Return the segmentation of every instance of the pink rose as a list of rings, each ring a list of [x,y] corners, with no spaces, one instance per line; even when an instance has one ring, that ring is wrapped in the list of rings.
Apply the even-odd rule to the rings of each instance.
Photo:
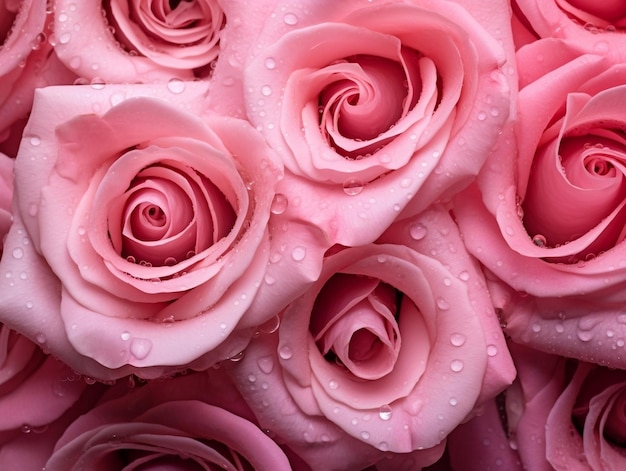
[[[331,7],[314,1],[293,4],[265,5],[266,21],[258,34],[255,25],[229,37],[229,57],[240,58],[239,68],[225,62],[218,63],[214,77],[217,89],[228,93],[241,75],[245,94],[241,99],[248,117],[278,152],[289,171],[279,188],[288,201],[287,214],[321,228],[331,243],[355,245],[372,242],[404,209],[406,216],[417,213],[438,198],[447,198],[475,176],[508,116],[510,79],[501,69],[512,70],[502,46],[512,49],[507,6],[502,2],[491,6],[489,21],[479,22],[472,14],[482,18],[480,2],[438,2],[424,1],[372,4],[347,0]],[[242,16],[244,5],[230,5],[234,17]]]
[[[48,42],[47,27],[50,23],[46,0],[5,0],[0,2],[0,76],[0,152],[15,157],[20,137],[33,101],[34,88],[56,84],[71,84],[76,76],[60,64]]]
[[[498,301],[507,333],[516,341],[547,351],[619,367],[625,367],[623,356],[615,354],[615,348],[621,348],[626,331],[623,308],[626,299],[623,288],[626,275],[622,261],[624,257],[625,177],[621,160],[626,154],[626,142],[623,137],[624,120],[622,103],[626,103],[626,68],[622,65],[611,66],[601,57],[589,55],[579,57],[576,50],[556,40],[542,40],[520,50],[518,56],[521,84],[516,142],[509,142],[497,149],[479,177],[478,186],[460,195],[454,210],[468,248],[509,291]],[[537,64],[538,54],[550,59]]]
[[[512,351],[519,370],[519,393],[513,394],[511,399],[507,397],[509,422],[525,469],[542,470],[619,470],[625,467],[624,447],[626,436],[624,409],[626,394],[626,372],[531,351],[515,347]]]
[[[0,465],[31,462],[31,467],[21,469],[40,469],[66,471],[82,469],[98,470],[127,469],[222,469],[291,470],[290,464],[284,452],[254,422],[254,418],[226,376],[215,370],[202,373],[192,374],[142,385],[134,382],[122,381],[102,393],[100,388],[86,391],[84,405],[91,405],[79,415],[63,417],[63,429],[55,423],[50,430],[40,436],[23,436],[7,444],[0,453]],[[87,404],[91,396],[98,403]]]
[[[13,191],[13,168],[14,160],[1,153],[0,154],[0,255],[2,252],[2,242],[7,233],[8,233],[12,218],[11,210]]]
[[[320,278],[303,295],[284,310],[276,335],[258,335],[250,344],[243,359],[232,366],[240,390],[257,415],[262,426],[268,428],[298,453],[315,469],[321,469],[323,458],[325,469],[357,469],[381,459],[380,452],[408,453],[413,467],[429,465],[440,456],[447,435],[473,412],[477,405],[491,398],[512,381],[515,373],[480,271],[465,251],[455,225],[444,209],[427,212],[419,218],[398,223],[388,230],[379,243],[334,251],[325,260]]]
[[[211,71],[211,64],[218,56],[221,31],[225,21],[224,14],[217,0],[198,0],[170,2],[162,0],[148,2],[136,0],[115,0],[104,2],[93,0],[77,2],[73,0],[56,0],[54,16],[55,50],[63,62],[73,71],[88,80],[111,82],[128,82],[166,80],[174,77],[190,79],[196,76],[206,77]]]
[[[579,49],[582,53],[590,53],[607,54],[620,63],[624,59],[624,49],[626,42],[623,36],[623,32],[626,25],[626,7],[622,1],[618,0],[595,1],[591,0],[513,0],[514,8],[522,22],[528,24],[530,30],[536,33],[539,37],[564,39]]]
[[[23,336],[0,323],[0,440],[13,435],[42,430],[72,407],[86,386],[83,381],[78,381],[79,376],[74,374],[70,368],[51,356],[44,354],[38,346]],[[45,338],[40,336],[39,341],[45,342]]]
[[[272,252],[268,223],[275,185],[283,170],[258,133],[245,122],[211,115],[200,120],[206,83],[180,82],[172,92],[171,83],[151,86],[61,87],[39,90],[15,165],[15,219],[7,238],[0,271],[13,274],[0,280],[1,320],[33,340],[44,332],[46,349],[82,373],[101,379],[117,378],[143,367],[142,376],[158,376],[167,369],[189,364],[201,369],[241,351],[255,328],[278,311],[272,303],[286,302],[278,292],[265,296],[269,305],[253,305]],[[273,238],[279,245],[288,234],[280,232]]]

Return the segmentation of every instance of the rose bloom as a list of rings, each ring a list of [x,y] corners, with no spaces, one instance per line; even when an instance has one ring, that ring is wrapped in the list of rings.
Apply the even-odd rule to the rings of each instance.
[[[624,414],[624,401],[626,397],[626,371],[609,368],[534,351],[513,345],[512,351],[519,374],[518,381],[507,392],[507,418],[511,436],[514,440],[525,469],[542,470],[621,470],[625,467],[624,446],[626,442],[626,420]]]
[[[12,218],[11,210],[13,191],[13,168],[14,160],[5,155],[0,153],[0,240],[2,242],[10,227]],[[0,244],[0,255],[2,252]]]
[[[200,369],[242,350],[255,327],[276,313],[272,305],[281,295],[265,296],[271,301],[257,309],[253,303],[264,276],[271,250],[267,225],[276,183],[283,169],[260,135],[244,121],[212,116],[200,119],[206,84],[178,82],[175,89],[171,85],[103,87],[84,86],[49,88],[39,90],[15,165],[14,222],[5,243],[0,291],[3,304],[0,319],[33,340],[45,334],[45,348],[80,372],[98,378],[116,378],[142,367],[156,367],[140,375],[160,375],[167,366],[176,367],[193,362]],[[286,234],[274,237],[278,244]]]
[[[58,360],[44,353],[35,343],[4,325],[0,324],[0,450],[2,446],[2,442],[25,433],[40,433],[73,406],[87,385],[67,366]]]
[[[111,82],[151,82],[175,77],[189,79],[195,76],[207,76],[211,70],[210,64],[218,57],[221,30],[226,20],[217,0],[139,1],[115,0],[102,2],[94,0],[77,2],[72,0],[54,0],[54,22],[55,50],[63,62],[72,70],[87,80]]]
[[[258,335],[249,345],[243,359],[231,366],[239,388],[262,424],[286,443],[314,469],[355,469],[386,460],[384,452],[396,452],[402,470],[432,464],[440,456],[448,434],[473,413],[476,406],[491,398],[512,381],[515,373],[480,271],[465,251],[455,225],[445,210],[437,208],[418,218],[394,224],[377,244],[334,250],[325,259],[320,278],[304,295],[284,309],[276,335]]]
[[[287,213],[323,229],[330,242],[353,246],[371,242],[405,209],[404,216],[417,213],[438,198],[445,198],[467,184],[477,173],[509,114],[511,76],[502,71],[511,69],[502,46],[511,47],[508,7],[503,2],[491,3],[489,23],[481,24],[472,14],[480,9],[479,1],[466,8],[454,2],[403,2],[374,4],[348,1],[329,6],[312,1],[274,6],[265,1],[255,7],[255,13],[267,17],[259,33],[257,25],[225,33],[229,46],[229,60],[218,62],[214,77],[219,93],[208,100],[219,108],[222,95],[238,85],[242,76],[245,95],[241,99],[246,115],[279,153],[288,171],[279,188],[288,200]],[[229,16],[242,18],[248,13],[245,6],[229,5]],[[231,59],[239,59],[240,67],[234,67]],[[227,110],[237,113],[236,105]]]
[[[0,151],[12,157],[16,154],[21,134],[31,107],[35,88],[56,84],[71,84],[77,77],[61,64],[52,50],[52,46],[48,43],[47,26],[50,22],[50,16],[47,11],[47,4],[45,0],[0,1]]]
[[[623,313],[625,272],[624,267],[625,174],[622,160],[626,153],[623,108],[626,98],[626,68],[622,65],[612,66],[599,56],[579,56],[576,49],[556,40],[542,40],[521,49],[518,54],[520,69],[519,117],[516,128],[516,141],[508,140],[495,151],[479,177],[477,186],[459,196],[454,210],[468,248],[504,286],[493,288],[494,302],[503,309],[502,318],[507,333],[517,342],[528,344],[542,350],[619,367],[626,365],[615,349],[622,349],[626,323]],[[537,63],[538,54],[552,60]]]
[[[254,417],[228,379],[217,371],[210,371],[142,384],[131,378],[127,381],[121,381],[105,390],[98,383],[86,390],[77,407],[81,414],[67,414],[41,434],[22,434],[4,445],[0,454],[0,465],[9,469],[18,463],[28,470],[40,469],[66,471],[84,469],[97,470],[146,469],[181,469],[284,470],[292,469],[284,452],[254,422]]]
[[[524,36],[528,39],[533,35],[543,38],[557,38],[566,40],[583,52],[589,53],[608,54],[617,61],[623,61],[625,41],[623,35],[626,24],[626,5],[620,0],[597,1],[589,0],[512,0],[514,13],[513,24],[520,26],[518,32],[525,28],[527,32]]]

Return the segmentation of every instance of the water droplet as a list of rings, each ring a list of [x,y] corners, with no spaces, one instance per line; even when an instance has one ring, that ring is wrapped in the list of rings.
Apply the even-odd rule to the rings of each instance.
[[[185,84],[181,79],[175,78],[173,78],[168,81],[167,86],[168,90],[173,93],[175,94],[179,94],[183,92],[185,88]]]
[[[104,89],[105,85],[105,81],[101,78],[99,77],[95,77],[90,81],[90,85],[93,89],[98,90]]]
[[[267,273],[266,273],[264,277],[264,280],[266,284],[271,286],[272,285],[276,282],[276,280],[271,274]]]
[[[450,279],[448,278],[444,278],[443,280],[443,284],[448,287],[451,286],[452,283]]]
[[[464,362],[461,360],[457,360],[452,360],[450,364],[450,369],[454,372],[461,372],[464,366]]]
[[[26,304],[26,308],[31,309],[32,309],[34,305],[32,301],[27,301]]]
[[[487,116],[485,112],[482,111],[477,114],[477,118],[479,121],[483,121],[485,120]]]
[[[462,271],[459,275],[459,279],[460,279],[463,281],[468,281],[470,277],[469,273],[466,271]]]
[[[248,375],[248,380],[251,384],[252,383],[256,382],[257,379],[255,375],[251,373],[251,374]]]
[[[47,339],[44,333],[37,333],[35,337],[36,341],[40,344],[42,344],[46,343]]]
[[[423,224],[419,223],[413,223],[409,228],[409,233],[411,237],[415,240],[419,240],[423,239],[426,235],[427,233],[427,229]]]
[[[378,416],[379,415],[380,419],[386,421],[390,419],[392,415],[392,410],[390,406],[386,404],[380,407]]]
[[[498,351],[497,347],[495,345],[491,344],[487,346],[487,355],[491,357],[497,355]]]
[[[296,15],[292,13],[288,13],[284,15],[283,20],[285,24],[292,26],[297,24],[298,23],[298,19]]]
[[[555,329],[557,333],[563,333],[565,329],[562,323],[561,324],[560,322],[555,324]]]
[[[121,333],[120,336],[123,341],[127,341],[130,340],[131,336],[131,334],[127,331],[125,331]]]
[[[267,97],[271,95],[272,94],[272,90],[270,86],[269,85],[265,85],[261,87],[261,93],[262,95]]]
[[[291,359],[293,355],[293,351],[292,350],[289,346],[285,345],[279,348],[279,355],[282,359],[286,360]]]
[[[58,40],[60,44],[66,44],[70,42],[71,38],[71,34],[69,33],[64,33],[60,36],[59,36]]]
[[[582,331],[582,330],[577,333],[578,337],[581,341],[586,342],[590,341],[594,336],[594,335],[593,331]]]
[[[465,342],[467,337],[463,334],[459,333],[452,333],[450,337],[450,343],[454,346],[458,347],[462,346]]]
[[[546,237],[540,234],[538,234],[534,236],[532,240],[535,245],[539,247],[545,247],[547,243]]]
[[[126,96],[125,92],[123,91],[118,91],[114,93],[113,93],[110,98],[110,102],[112,106],[115,106],[119,104],[125,100]]]
[[[277,193],[274,197],[271,206],[271,213],[278,215],[283,214],[286,210],[288,206],[288,201],[287,197],[283,194]]]
[[[152,342],[148,339],[138,338],[134,338],[131,342],[130,351],[133,356],[139,360],[141,360],[147,357],[152,347]]]
[[[87,376],[83,376],[83,380],[84,380],[86,384],[91,385],[95,384],[96,383],[96,379]]]
[[[366,431],[362,431],[360,434],[361,438],[365,440],[368,440],[370,437],[370,433]]]
[[[362,182],[356,179],[352,178],[343,183],[343,190],[346,195],[352,196],[357,195],[362,192],[364,186]]]
[[[77,230],[78,234],[81,236],[85,235],[86,233],[86,228],[82,226],[79,226]]]
[[[536,323],[534,323],[531,327],[532,331],[536,333],[540,332],[541,330],[541,325]]]
[[[30,144],[33,146],[39,146],[41,143],[41,139],[37,136],[32,136],[30,139]]]
[[[35,217],[38,213],[39,206],[35,203],[31,203],[28,208],[28,213],[31,217]]]
[[[339,385],[339,383],[335,380],[330,380],[329,383],[329,388],[333,390],[334,390],[338,389]]]
[[[270,374],[272,372],[274,365],[274,361],[272,356],[271,355],[267,355],[267,356],[260,357],[257,359],[257,363],[261,371],[266,374]]]
[[[21,428],[22,433],[28,434],[29,433],[32,431],[30,426],[26,424],[24,424]]]
[[[389,451],[389,447],[388,443],[383,441],[384,442],[380,442],[378,446],[378,449],[382,451]]]
[[[18,247],[14,249],[13,248],[12,254],[15,259],[20,259],[24,256],[24,252],[22,248]]]
[[[456,406],[458,404],[458,400],[454,397],[451,397],[449,400],[449,404],[452,406]]]
[[[440,310],[448,310],[450,307],[449,303],[444,299],[440,297],[439,297],[436,302],[437,306]]]
[[[305,258],[306,254],[306,248],[302,246],[298,246],[293,249],[291,256],[292,255],[293,260],[297,261],[301,261]]]
[[[275,69],[276,65],[276,62],[274,58],[268,57],[265,61],[265,65],[267,69],[271,70]]]
[[[245,354],[245,352],[243,351],[241,351],[236,354],[230,357],[228,357],[228,360],[234,362],[238,362],[242,360]]]

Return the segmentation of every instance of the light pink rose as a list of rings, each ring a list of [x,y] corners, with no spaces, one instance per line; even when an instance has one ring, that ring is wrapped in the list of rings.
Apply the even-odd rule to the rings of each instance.
[[[145,367],[139,375],[154,376],[169,368],[190,364],[200,369],[241,351],[256,327],[273,316],[288,286],[265,296],[268,305],[252,305],[263,280],[272,250],[268,226],[275,185],[283,169],[260,135],[244,121],[210,115],[200,120],[206,83],[180,81],[173,93],[170,84],[147,86],[52,87],[39,90],[16,162],[14,222],[7,238],[0,271],[13,275],[0,280],[1,320],[32,339],[45,332],[45,347],[77,370],[94,378],[111,379]],[[273,240],[282,245],[288,234],[278,231]]]
[[[413,468],[430,464],[440,456],[446,437],[457,425],[470,416],[477,405],[491,398],[512,381],[515,373],[480,270],[465,251],[454,222],[443,208],[427,212],[418,219],[404,221],[392,226],[378,243],[331,252],[325,260],[320,278],[305,294],[285,308],[276,334],[257,336],[247,348],[243,359],[232,366],[240,390],[257,415],[261,426],[268,428],[298,453],[315,469],[320,469],[323,460],[328,469],[354,469],[381,459],[375,452],[407,453]]]
[[[52,46],[48,42],[47,27],[50,23],[46,0],[5,0],[0,2],[0,76],[0,151],[14,158],[22,131],[32,104],[34,88],[57,84],[70,84],[77,78],[59,62],[52,50]]]
[[[591,53],[606,54],[619,63],[625,59],[624,50],[626,43],[623,34],[626,23],[626,7],[623,1],[617,0],[596,1],[590,0],[513,0],[515,10],[520,20],[528,25],[530,30],[542,38],[556,38],[563,39],[573,45],[583,53]]]
[[[626,331],[624,311],[626,271],[623,261],[626,248],[623,229],[626,216],[626,181],[622,161],[626,153],[623,106],[626,101],[626,66],[612,66],[602,57],[591,55],[581,56],[565,43],[550,39],[534,43],[521,49],[518,54],[521,84],[516,141],[505,141],[493,154],[478,180],[478,186],[460,195],[454,210],[468,248],[497,279],[505,283],[508,291],[498,302],[507,333],[516,341],[547,351],[619,367],[625,367],[624,356],[615,354],[615,348],[621,348]],[[546,61],[536,62],[539,54]]]
[[[466,185],[478,171],[509,114],[510,82],[514,77],[502,72],[513,68],[506,61],[506,48],[512,48],[508,7],[504,2],[490,3],[489,21],[482,14],[487,3],[422,1],[372,4],[347,0],[330,8],[318,1],[265,5],[266,20],[260,33],[255,25],[238,35],[229,36],[229,57],[239,58],[239,68],[225,61],[218,63],[214,77],[216,89],[228,93],[242,76],[245,95],[240,99],[249,119],[262,131],[271,146],[277,150],[289,171],[279,189],[289,202],[286,211],[296,219],[307,220],[324,230],[332,244],[355,245],[372,242],[404,209],[406,216],[421,211],[437,198],[445,198]],[[235,18],[245,11],[243,4],[229,6]],[[220,101],[220,93],[209,102]]]
[[[86,385],[70,368],[58,360],[44,353],[36,344],[4,325],[0,324],[0,440],[9,436],[29,433],[33,430],[40,432],[69,409],[78,399]],[[45,338],[39,337],[40,342],[45,342]]]
[[[211,70],[211,63],[218,57],[221,30],[226,20],[218,0],[197,0],[172,2],[165,0],[148,1],[142,0],[114,0],[110,1],[90,0],[78,2],[71,0],[54,0],[54,21],[55,50],[65,64],[83,78],[98,82],[149,82],[176,77],[186,79],[208,76]]]
[[[96,384],[88,390],[77,407],[81,414],[68,415],[55,423],[44,434],[19,437],[5,445],[0,453],[0,465],[26,463],[31,466],[19,469],[40,469],[65,471],[83,469],[97,470],[138,469],[223,469],[291,470],[290,464],[284,452],[254,423],[254,417],[229,380],[217,370],[210,371],[142,384],[135,381],[121,381],[103,392],[101,385]]]
[[[519,382],[511,398],[507,395],[509,421],[525,469],[542,470],[584,471],[591,470],[619,470],[625,467],[624,446],[626,439],[626,421],[624,415],[624,403],[626,396],[626,371],[557,357],[514,346],[512,350],[519,373]]]

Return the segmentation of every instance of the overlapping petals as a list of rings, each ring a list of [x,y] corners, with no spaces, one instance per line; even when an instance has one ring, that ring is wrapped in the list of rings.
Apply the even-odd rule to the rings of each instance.
[[[166,80],[172,77],[192,78],[196,75],[207,76],[212,72],[210,64],[218,57],[220,33],[225,23],[224,13],[216,0],[201,0],[170,2],[161,0],[153,1],[148,0],[100,2],[96,1],[80,2],[58,0],[54,2],[56,51],[63,62],[72,70],[87,80],[104,80],[108,82],[126,82]],[[96,37],[96,42],[86,39]]]
[[[76,103],[59,122],[32,121],[17,161],[17,215],[9,236],[10,254],[3,259],[3,267],[17,275],[23,270],[32,275],[21,279],[17,290],[6,282],[3,290],[14,293],[14,304],[2,317],[34,339],[42,328],[28,321],[23,313],[29,304],[37,313],[46,305],[49,317],[47,348],[71,364],[89,363],[79,369],[97,377],[124,374],[114,368],[134,366],[185,365],[201,357],[203,366],[242,351],[252,328],[275,315],[270,308],[254,310],[256,323],[240,332],[233,333],[252,304],[266,269],[270,250],[267,224],[276,184],[282,169],[259,135],[247,124],[237,120],[207,117],[205,122],[166,103],[171,91],[165,86],[133,89],[138,96],[125,96],[114,107],[109,103],[122,92],[120,88],[105,89],[92,103]],[[39,107],[74,102],[76,88],[64,97],[61,89],[41,94]],[[192,104],[205,85],[187,84],[186,101]],[[43,278],[48,291],[19,293]],[[104,103],[109,110],[101,115],[83,113]],[[39,185],[33,184],[33,169],[38,168]],[[87,86],[82,90],[89,96],[94,90]],[[108,368],[96,367],[90,358]]]
[[[287,394],[292,405],[286,414],[304,415],[314,426],[304,430],[304,441],[292,440],[296,451],[313,460],[305,448],[313,443],[336,450],[336,425],[345,433],[380,450],[406,453],[422,449],[430,451],[415,456],[415,463],[427,464],[439,455],[445,436],[472,412],[477,403],[491,397],[512,380],[513,369],[495,319],[487,304],[486,291],[479,273],[468,258],[464,257],[452,222],[446,213],[433,211],[419,219],[392,226],[380,244],[340,250],[326,258],[320,278],[302,297],[285,309],[278,331],[278,341],[261,335],[250,344],[243,359],[234,366],[240,390],[251,404],[263,403],[263,407],[255,408],[261,423],[274,417],[282,402],[271,405],[265,394]],[[266,423],[279,436],[299,436],[298,424]],[[450,252],[434,239],[442,232],[449,244]],[[268,388],[248,387],[261,381],[268,384]],[[346,447],[357,446],[346,440]]]
[[[291,12],[275,13],[262,31],[252,60],[243,73],[247,115],[277,151],[290,171],[282,184],[281,191],[288,199],[301,198],[302,204],[286,209],[297,219],[307,218],[327,233],[330,240],[345,245],[357,245],[373,241],[398,213],[415,214],[437,198],[466,184],[478,171],[509,114],[509,76],[501,71],[506,62],[504,50],[497,47],[489,33],[463,8],[453,3],[439,4],[417,2],[414,6],[402,3],[327,12],[317,5]],[[306,55],[291,52],[302,48],[312,52]],[[355,214],[348,218],[342,216],[347,211]],[[333,222],[341,216],[342,224]]]

